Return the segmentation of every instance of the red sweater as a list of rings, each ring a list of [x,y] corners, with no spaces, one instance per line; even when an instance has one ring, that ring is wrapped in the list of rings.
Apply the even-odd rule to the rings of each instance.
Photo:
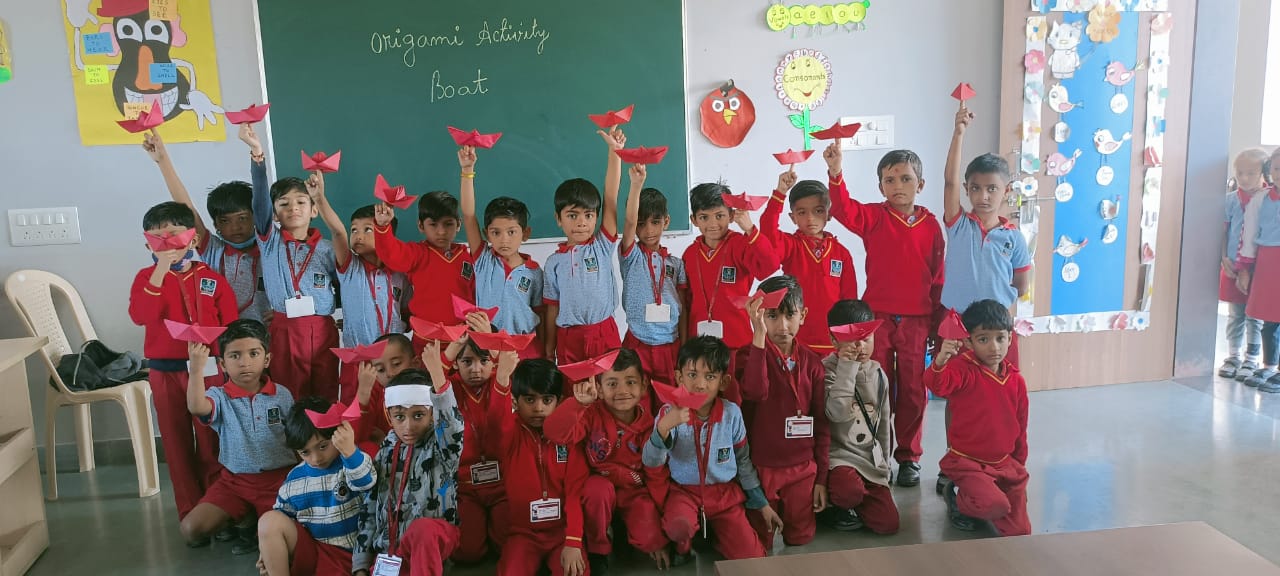
[[[749,345],[738,351],[735,364],[743,401],[742,407],[754,464],[764,467],[785,467],[817,461],[817,484],[825,485],[829,466],[830,433],[825,413],[825,368],[819,355],[803,346],[794,346],[792,357],[796,365],[789,372],[786,361],[774,343],[767,341],[764,349]],[[798,415],[814,417],[813,436],[809,438],[785,438],[786,419]]]
[[[938,219],[925,208],[918,206],[910,217],[904,216],[886,203],[864,204],[851,199],[842,175],[830,181],[831,215],[850,231],[860,236],[865,244],[867,284],[863,299],[876,313],[910,316],[934,316],[941,308],[941,292],[944,280],[945,240]]]
[[[380,445],[390,431],[391,427],[387,418],[385,408],[385,388],[383,384],[375,382],[371,390],[368,402],[361,405],[362,415],[354,429],[357,442],[371,441]]]
[[[622,489],[643,487],[645,483],[644,472],[641,455],[644,445],[650,438],[654,425],[654,419],[642,402],[636,407],[640,412],[632,423],[628,424],[618,421],[609,411],[602,401],[597,401],[589,406],[584,406],[575,398],[571,397],[559,405],[553,413],[544,423],[544,432],[551,441],[558,443],[583,446],[591,470],[607,479],[618,488]]]
[[[414,290],[408,307],[412,315],[429,321],[450,325],[459,322],[454,313],[451,294],[474,304],[476,290],[473,258],[465,244],[454,244],[449,257],[426,243],[407,243],[398,239],[388,226],[375,228],[375,247],[377,255],[389,270],[405,273]]]
[[[541,433],[518,422],[518,417],[513,413],[509,416],[512,433],[505,435],[505,446],[501,463],[511,519],[510,532],[514,534],[529,534],[559,531],[564,534],[565,546],[583,549],[583,513],[581,493],[588,475],[587,459],[579,446],[558,445],[545,438]],[[533,523],[531,519],[531,503],[544,498],[560,500],[560,519]]]
[[[140,270],[133,281],[130,294],[129,314],[134,323],[145,328],[144,355],[149,359],[184,360],[189,357],[187,342],[173,339],[164,323],[166,319],[186,324],[197,324],[203,326],[224,326],[239,318],[236,297],[228,281],[202,262],[193,262],[186,272],[167,272],[159,288],[152,286],[150,281],[155,265]]]
[[[858,299],[857,279],[850,252],[831,233],[824,233],[823,239],[813,239],[799,232],[787,234],[780,231],[779,222],[786,199],[784,192],[775,191],[761,216],[759,225],[763,235],[770,240],[780,260],[783,272],[796,278],[803,293],[804,303],[809,312],[796,337],[803,344],[823,353],[833,350],[826,317],[827,313],[836,302],[843,299]]]
[[[732,301],[736,298],[748,296],[754,280],[764,279],[778,269],[779,261],[768,238],[764,237],[758,227],[750,238],[738,232],[730,231],[715,250],[709,249],[701,235],[682,254],[689,282],[688,331],[690,336],[696,335],[696,327],[699,322],[710,319],[723,322],[723,341],[731,348],[738,348],[750,344],[752,331],[747,312]]]
[[[1019,462],[1025,464],[1028,449],[1026,436],[1028,413],[1028,401],[1025,381],[1015,366],[1006,361],[1002,365],[1003,377],[998,376],[979,363],[971,350],[954,357],[940,370],[931,367],[925,371],[924,380],[926,386],[936,395],[947,398],[950,417],[947,432],[950,449],[958,454],[981,462],[994,463],[1011,456]]]
[[[513,431],[509,429],[504,430],[503,425],[511,425],[512,401],[509,393],[498,388],[494,376],[476,391],[465,385],[456,374],[450,376],[459,409],[462,413],[465,427],[462,452],[459,465],[459,481],[464,484],[471,483],[470,466],[485,460],[492,461],[500,460],[504,437]],[[504,478],[509,474],[504,466],[499,471]]]

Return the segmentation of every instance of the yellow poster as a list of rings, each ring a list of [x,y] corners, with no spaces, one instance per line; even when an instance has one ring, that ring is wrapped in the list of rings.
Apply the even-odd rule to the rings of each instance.
[[[138,111],[158,102],[166,120],[157,130],[167,142],[224,141],[227,133],[218,116],[223,114],[209,0],[62,0],[81,140],[85,146],[138,144],[142,136],[125,131],[116,122],[137,117]]]

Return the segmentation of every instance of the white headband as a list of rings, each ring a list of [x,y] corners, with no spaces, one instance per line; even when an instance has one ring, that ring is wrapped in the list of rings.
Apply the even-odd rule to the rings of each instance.
[[[428,385],[399,385],[386,388],[384,405],[388,408],[392,407],[433,406],[431,395],[433,388]]]

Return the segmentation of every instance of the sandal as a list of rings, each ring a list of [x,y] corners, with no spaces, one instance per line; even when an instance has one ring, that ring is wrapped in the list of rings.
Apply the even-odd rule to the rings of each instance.
[[[1274,376],[1258,386],[1258,389],[1263,392],[1270,393],[1280,393],[1280,372],[1275,376]]]
[[[1251,376],[1244,380],[1244,385],[1251,387],[1260,387],[1277,376],[1278,372],[1275,368],[1264,368],[1252,373]]]
[[[1250,378],[1255,372],[1259,370],[1259,367],[1256,361],[1251,359],[1245,359],[1241,364],[1237,370],[1235,377],[1237,381],[1243,382]]]
[[[1231,379],[1234,379],[1241,365],[1240,359],[1235,357],[1228,357],[1222,364],[1217,373],[1219,377]]]

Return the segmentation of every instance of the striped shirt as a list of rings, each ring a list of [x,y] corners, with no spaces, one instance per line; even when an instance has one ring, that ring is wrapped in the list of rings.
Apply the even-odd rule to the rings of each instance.
[[[280,488],[274,508],[296,520],[303,525],[315,540],[348,550],[354,548],[358,529],[358,518],[362,505],[362,494],[373,486],[376,476],[371,459],[357,449],[351,457],[340,456],[324,469],[317,469],[304,462],[293,468]]]

